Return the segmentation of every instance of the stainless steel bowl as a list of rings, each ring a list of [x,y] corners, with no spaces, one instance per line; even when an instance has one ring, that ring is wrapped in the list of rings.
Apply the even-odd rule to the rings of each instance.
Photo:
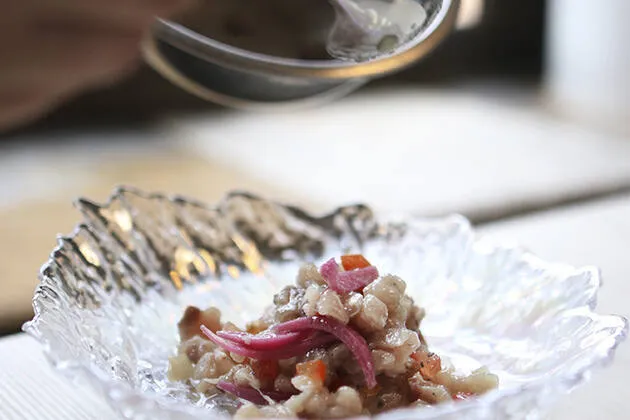
[[[249,51],[210,38],[188,28],[182,24],[164,20],[157,20],[153,31],[143,44],[143,50],[146,61],[156,70],[176,85],[202,98],[230,107],[266,109],[315,103],[335,99],[351,92],[371,79],[398,71],[418,61],[432,50],[444,39],[454,26],[459,6],[459,0],[425,0],[427,4],[432,5],[426,27],[413,39],[389,54],[370,61],[356,63],[335,59],[304,59],[286,58]]]

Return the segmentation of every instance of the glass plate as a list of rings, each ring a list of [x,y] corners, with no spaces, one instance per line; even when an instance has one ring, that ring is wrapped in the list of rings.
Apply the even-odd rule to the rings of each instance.
[[[392,420],[415,419],[477,419],[538,418],[556,398],[582,382],[594,368],[612,360],[615,347],[626,337],[627,321],[622,317],[594,313],[600,281],[597,269],[548,263],[521,249],[504,247],[475,236],[467,220],[458,216],[435,219],[403,217],[377,217],[364,205],[343,206],[323,216],[314,216],[301,209],[279,204],[245,193],[231,193],[214,207],[184,198],[145,193],[128,188],[117,190],[104,206],[80,199],[76,204],[85,219],[70,236],[63,237],[42,270],[33,302],[35,317],[23,329],[40,341],[51,363],[69,377],[85,380],[102,393],[116,410],[129,419],[199,419],[222,418],[231,401],[224,398],[207,399],[184,385],[166,380],[167,358],[174,353],[178,341],[176,324],[186,305],[218,306],[229,320],[242,323],[258,316],[275,291],[294,280],[299,264],[304,260],[319,262],[345,252],[361,251],[383,272],[397,273],[408,283],[408,293],[428,312],[422,328],[430,346],[464,372],[485,365],[500,376],[500,388],[475,400],[445,404],[430,408],[394,410],[376,417]]]

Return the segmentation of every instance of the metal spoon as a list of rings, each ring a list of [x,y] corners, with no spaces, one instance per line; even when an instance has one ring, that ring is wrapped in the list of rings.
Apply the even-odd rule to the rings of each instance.
[[[338,12],[336,21],[331,30],[328,41],[329,52],[336,58],[313,60],[281,57],[258,53],[235,47],[204,36],[177,23],[161,19],[157,20],[151,35],[144,40],[142,48],[146,61],[171,82],[198,96],[225,106],[265,110],[316,104],[344,96],[370,80],[402,69],[420,60],[445,38],[454,26],[459,6],[459,0],[410,0],[420,3],[425,13],[421,24],[413,28],[398,24],[397,30],[391,15],[380,26],[380,32],[365,31],[365,26],[360,25],[348,26],[348,19],[362,17],[356,13],[340,13],[344,8],[365,0],[334,0]],[[357,39],[366,50],[357,57],[348,57],[348,51],[356,51],[357,44],[348,46],[347,39]],[[387,35],[394,29],[409,35],[387,40]],[[349,37],[344,31],[352,30],[353,37]],[[368,0],[373,2],[390,0]],[[379,42],[373,42],[380,36]]]
[[[374,59],[390,53],[405,43],[411,41],[415,35],[423,30],[428,14],[424,3],[417,0],[330,0],[336,11],[336,19],[327,41],[327,50],[333,57],[358,62]]]

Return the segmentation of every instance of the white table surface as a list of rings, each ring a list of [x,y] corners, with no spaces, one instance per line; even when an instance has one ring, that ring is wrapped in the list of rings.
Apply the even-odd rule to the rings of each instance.
[[[605,282],[600,295],[598,310],[603,313],[620,313],[628,316],[630,306],[627,302],[630,291],[630,283],[627,279],[630,272],[630,261],[627,257],[630,241],[630,230],[630,196],[567,209],[557,210],[534,216],[482,227],[481,232],[509,242],[516,240],[534,250],[547,259],[565,261],[579,266],[595,264],[601,267]],[[117,418],[102,400],[90,390],[74,388],[53,372],[44,359],[36,342],[24,334],[0,340],[0,419],[35,419],[44,418],[52,420],[111,419]],[[623,343],[618,350],[613,366],[597,372],[593,380],[560,401],[551,416],[551,420],[602,419],[619,420],[626,419],[630,406],[630,389],[627,385],[627,374],[630,370],[630,343]]]
[[[554,118],[533,98],[518,92],[505,92],[498,88],[479,90],[469,88],[453,90],[431,90],[421,89],[389,90],[373,95],[358,94],[331,106],[273,117],[261,114],[243,115],[219,115],[209,118],[173,122],[169,136],[188,149],[217,162],[227,163],[245,176],[255,177],[270,185],[282,185],[283,193],[292,199],[323,209],[341,202],[366,201],[379,210],[411,211],[430,216],[455,211],[474,217],[486,219],[523,206],[542,206],[577,196],[630,186],[630,138],[599,132]]]

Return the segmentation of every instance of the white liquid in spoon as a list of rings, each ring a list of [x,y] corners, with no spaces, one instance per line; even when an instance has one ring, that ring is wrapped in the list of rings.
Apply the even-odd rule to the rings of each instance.
[[[366,61],[382,55],[386,55],[414,37],[422,28],[427,19],[427,12],[418,0],[330,0],[336,12],[336,20],[327,40],[327,50],[333,57],[350,61]]]

